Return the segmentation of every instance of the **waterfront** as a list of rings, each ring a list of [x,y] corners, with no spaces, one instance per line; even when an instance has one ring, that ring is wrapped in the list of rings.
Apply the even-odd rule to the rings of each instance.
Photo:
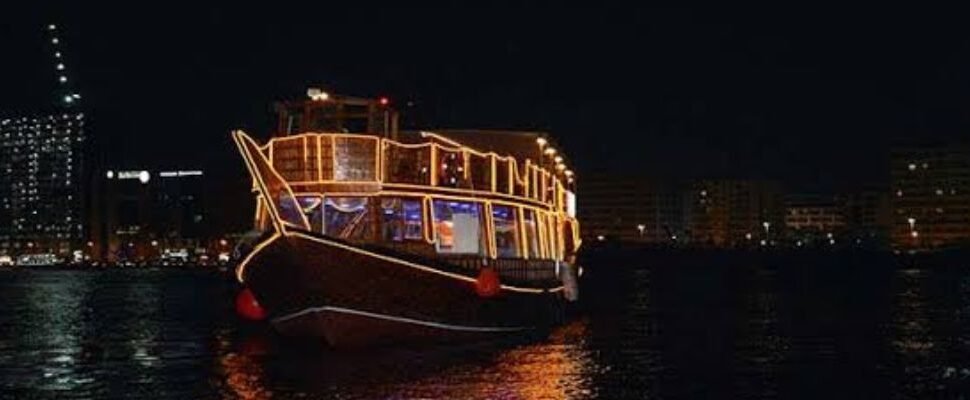
[[[3,270],[0,278],[0,396],[12,398],[464,398],[674,398],[722,397],[773,398],[902,398],[946,396],[960,390],[961,376],[970,372],[970,273],[956,269],[898,270],[858,261],[815,268],[770,269],[718,265],[660,266],[632,269],[624,277],[624,289],[602,294],[575,321],[545,337],[462,347],[335,352],[312,343],[285,341],[265,329],[239,322],[232,312],[233,283],[212,271],[153,269],[88,271],[76,270]]]

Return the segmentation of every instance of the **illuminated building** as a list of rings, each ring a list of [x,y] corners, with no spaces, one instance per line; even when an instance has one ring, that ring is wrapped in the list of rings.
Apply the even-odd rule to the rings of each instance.
[[[82,247],[85,237],[85,223],[88,200],[85,188],[88,182],[91,160],[85,128],[84,114],[77,110],[81,97],[74,89],[62,52],[63,38],[59,37],[57,25],[44,26],[49,39],[52,69],[57,82],[53,105],[45,111],[0,115],[0,254],[54,254],[61,260]]]
[[[892,222],[891,238],[894,248],[913,249],[932,249],[970,243],[970,148],[962,146],[928,145],[895,148],[891,154],[891,180]]]
[[[593,241],[602,236],[611,240],[657,244],[673,244],[683,240],[683,196],[675,185],[642,178],[622,177],[611,174],[587,176],[578,190],[582,203],[579,211],[582,222],[582,235],[585,240]]]
[[[685,212],[686,226],[686,235],[693,245],[711,247],[743,247],[763,243],[768,245],[782,237],[784,226],[783,215],[784,211],[780,186],[774,182],[755,180],[701,180],[692,184],[686,196]]]
[[[84,238],[85,182],[85,149],[84,114],[73,112],[26,117],[7,118],[0,120],[0,251],[13,254],[28,253],[52,253],[64,256],[80,245]]]
[[[845,209],[841,201],[834,196],[803,195],[786,196],[784,222],[787,236],[793,241],[806,244],[821,243],[834,244],[837,238],[841,239],[846,228]]]
[[[203,199],[204,185],[204,173],[197,170],[167,170],[159,171],[137,170],[108,170],[100,178],[104,188],[101,226],[99,230],[102,236],[98,242],[106,244],[102,249],[104,259],[109,262],[124,261],[146,261],[165,258],[166,254],[177,254],[182,258],[191,258],[197,253],[203,253],[209,236]]]

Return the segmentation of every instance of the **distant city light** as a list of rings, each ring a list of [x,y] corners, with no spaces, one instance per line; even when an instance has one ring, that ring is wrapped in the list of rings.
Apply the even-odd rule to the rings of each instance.
[[[49,24],[48,27],[49,30],[54,30],[56,29],[56,25],[52,24]]]
[[[545,138],[541,137],[540,137],[536,139],[536,143],[541,147],[545,146],[547,144],[547,140]]]
[[[63,76],[63,75],[59,77],[59,81],[62,83],[65,83],[67,80],[66,76]]]
[[[56,69],[58,70],[62,70],[64,69],[64,65],[63,63],[59,63],[56,65]]]
[[[59,42],[58,37],[57,39],[56,37],[51,39],[51,43],[56,44],[60,43]]]
[[[544,150],[544,154],[551,156],[553,156],[556,154],[556,150],[554,148],[550,147]]]
[[[174,177],[197,176],[202,176],[204,172],[196,170],[187,170],[183,171],[163,171],[158,173],[159,177],[167,178]]]
[[[115,175],[113,171],[107,171],[106,175],[107,179],[113,179]]]
[[[148,183],[150,179],[150,175],[148,171],[141,171],[138,176],[139,181],[144,184]]]
[[[389,99],[386,97],[381,97],[379,100],[379,102],[380,104],[385,106],[389,104]]]

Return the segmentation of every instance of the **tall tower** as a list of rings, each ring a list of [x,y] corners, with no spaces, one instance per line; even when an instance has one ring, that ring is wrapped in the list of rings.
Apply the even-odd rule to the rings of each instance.
[[[44,57],[53,57],[53,67],[58,84],[54,109],[0,117],[0,253],[17,256],[53,255],[63,261],[72,261],[87,248],[85,225],[89,212],[88,207],[90,148],[85,131],[85,116],[78,108],[81,97],[76,91],[64,60],[62,40],[55,25],[46,25],[51,52]],[[50,257],[37,257],[46,261]]]
[[[73,108],[79,105],[81,96],[75,89],[74,79],[69,76],[69,71],[65,59],[63,49],[62,38],[55,23],[47,25],[48,39],[51,45],[55,74],[58,85],[55,93],[57,102],[59,106],[67,108]]]

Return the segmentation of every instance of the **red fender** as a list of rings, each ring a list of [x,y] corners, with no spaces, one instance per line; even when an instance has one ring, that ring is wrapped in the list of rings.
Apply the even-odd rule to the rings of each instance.
[[[481,297],[492,297],[500,293],[501,285],[497,272],[491,267],[486,266],[486,267],[481,268],[479,275],[475,282],[475,289],[477,294]]]
[[[236,297],[235,305],[237,314],[243,318],[254,321],[260,321],[266,318],[266,312],[258,302],[250,289],[244,288]]]

